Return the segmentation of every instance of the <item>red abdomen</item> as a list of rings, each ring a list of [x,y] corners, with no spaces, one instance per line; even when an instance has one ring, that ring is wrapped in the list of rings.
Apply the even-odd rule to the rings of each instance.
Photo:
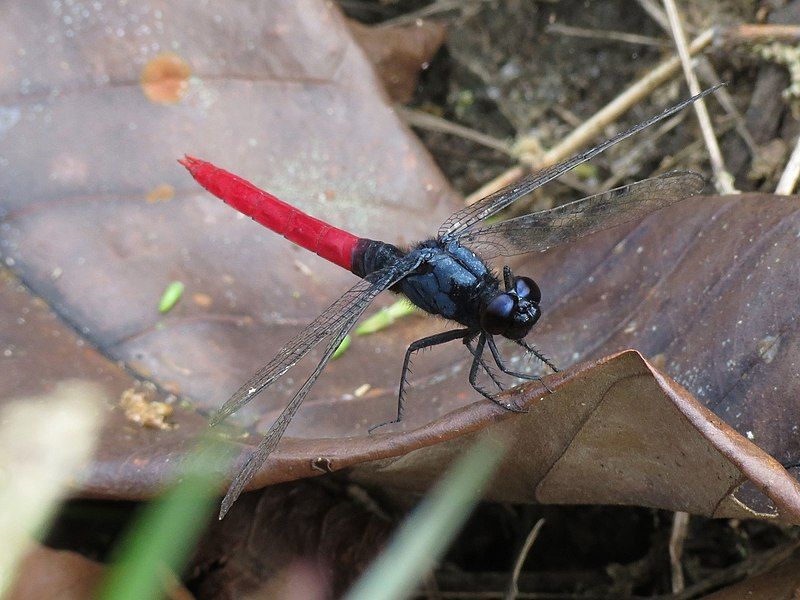
[[[280,200],[243,179],[212,164],[202,160],[187,156],[180,162],[204,188],[240,212],[302,247],[307,249],[327,260],[352,271],[354,250],[360,238],[317,219]]]

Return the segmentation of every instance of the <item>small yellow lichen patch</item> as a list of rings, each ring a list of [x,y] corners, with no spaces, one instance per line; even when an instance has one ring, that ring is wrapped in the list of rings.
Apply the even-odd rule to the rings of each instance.
[[[152,203],[171,200],[174,196],[175,192],[174,187],[165,183],[157,186],[147,194],[146,201]]]
[[[209,308],[213,303],[212,297],[207,294],[203,293],[195,293],[192,297],[193,302],[198,306],[202,308]]]
[[[119,404],[124,411],[127,419],[142,426],[164,430],[174,429],[176,425],[165,420],[173,414],[173,408],[170,404],[149,399],[153,395],[151,390],[134,387],[123,391]]]
[[[146,63],[142,70],[140,83],[145,96],[151,101],[162,104],[173,104],[178,102],[189,89],[189,78],[191,74],[191,70],[187,62],[179,56],[173,53],[162,53]]]

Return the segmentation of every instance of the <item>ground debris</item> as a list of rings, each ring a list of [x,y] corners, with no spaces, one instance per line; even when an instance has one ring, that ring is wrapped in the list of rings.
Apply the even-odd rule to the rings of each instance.
[[[155,386],[143,384],[124,390],[120,398],[119,405],[124,410],[126,419],[145,427],[163,430],[173,430],[177,425],[168,421],[173,413],[173,407],[171,403],[154,400]]]

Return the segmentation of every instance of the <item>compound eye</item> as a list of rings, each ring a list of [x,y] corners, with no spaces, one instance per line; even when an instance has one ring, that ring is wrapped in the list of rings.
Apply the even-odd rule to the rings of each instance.
[[[499,335],[503,334],[512,322],[512,315],[515,305],[514,299],[508,294],[503,293],[497,296],[487,305],[481,317],[481,324],[484,330],[493,335]]]
[[[531,278],[521,276],[515,278],[514,287],[518,297],[530,300],[538,304],[541,300],[541,292],[539,287]]]

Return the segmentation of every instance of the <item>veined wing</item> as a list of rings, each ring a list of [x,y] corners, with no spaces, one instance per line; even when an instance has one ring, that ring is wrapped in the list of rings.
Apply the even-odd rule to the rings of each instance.
[[[536,212],[464,232],[458,239],[459,243],[464,244],[487,260],[499,256],[508,256],[544,250],[561,243],[643,218],[648,214],[702,192],[706,183],[705,177],[690,171],[674,171],[660,176],[644,180],[588,197],[551,209]]]
[[[338,333],[346,323],[358,318],[377,295],[391,286],[418,266],[415,261],[400,260],[395,265],[369,275],[354,286],[325,310],[293,339],[283,346],[275,357],[257,372],[232,395],[210,420],[212,426],[217,424],[249,402],[259,393],[277,380],[326,337]]]
[[[332,338],[326,349],[322,358],[312,373],[285,408],[272,424],[257,448],[248,458],[245,464],[232,481],[221,503],[219,518],[222,519],[240,495],[247,484],[277,446],[289,424],[313,385],[348,332],[355,324],[361,313],[355,316],[351,316],[346,322],[340,324],[340,328]]]
[[[285,408],[272,424],[257,448],[248,458],[244,466],[234,478],[221,504],[220,519],[225,515],[247,484],[276,447],[289,424],[313,385],[348,332],[354,325],[375,297],[415,269],[421,263],[420,259],[402,260],[388,268],[370,275],[351,289],[325,311],[296,338],[283,347],[275,358],[237,391],[222,408],[214,419],[215,424],[248,402],[259,392],[271,384],[296,363],[312,348],[325,338],[330,338],[323,356],[311,374],[299,389]]]
[[[719,84],[675,105],[652,117],[582,153],[536,173],[531,174],[516,182],[451,215],[441,226],[438,233],[438,237],[446,241],[457,239],[478,223],[499,212],[526,195],[545,184],[559,177],[566,172],[587,161],[625,139],[678,112],[699,99],[713,92],[723,84]]]

